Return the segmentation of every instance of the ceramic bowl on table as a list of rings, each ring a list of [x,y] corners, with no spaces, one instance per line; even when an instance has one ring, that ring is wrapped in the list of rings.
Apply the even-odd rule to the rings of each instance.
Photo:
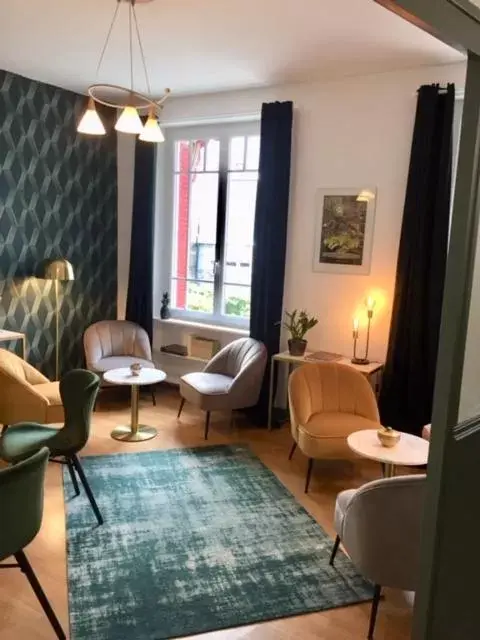
[[[395,447],[399,442],[401,437],[401,433],[397,431],[390,427],[381,427],[377,432],[377,436],[382,446],[389,448]]]
[[[140,372],[142,368],[142,364],[138,363],[134,363],[130,365],[131,376],[139,376]]]

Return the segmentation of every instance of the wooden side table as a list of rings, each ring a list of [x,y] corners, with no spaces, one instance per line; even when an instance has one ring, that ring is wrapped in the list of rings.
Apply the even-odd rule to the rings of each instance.
[[[302,356],[293,356],[287,351],[272,355],[271,362],[269,388],[268,421],[268,429],[272,429],[272,418],[274,391],[274,381],[275,365],[278,363],[287,363],[289,367],[289,373],[294,366],[309,363],[322,362],[319,360],[308,359],[312,352],[307,352]],[[383,369],[383,363],[377,362],[370,362],[369,364],[361,365],[353,364],[350,358],[344,357],[338,360],[330,361],[337,364],[341,364],[349,366],[355,369],[367,377],[375,392],[378,393],[379,385],[377,378],[380,376]]]
[[[5,330],[0,330],[0,343],[4,342],[17,341],[21,341],[22,349],[22,357],[25,361],[26,353],[26,337],[24,333]]]

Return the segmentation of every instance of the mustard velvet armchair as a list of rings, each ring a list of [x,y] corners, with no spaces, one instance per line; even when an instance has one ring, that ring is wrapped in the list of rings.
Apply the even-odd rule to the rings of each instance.
[[[290,460],[297,446],[309,459],[304,493],[308,492],[314,459],[343,459],[355,456],[348,447],[346,440],[351,433],[359,430],[379,428],[380,424],[377,402],[373,391],[367,379],[360,373],[351,367],[331,362],[304,364],[291,373],[288,389],[291,431],[294,441],[289,456]]]
[[[15,354],[4,349],[0,349],[0,423],[5,426],[25,421],[32,421],[44,424],[64,422],[64,412],[59,389],[59,383],[50,381],[37,370]]]

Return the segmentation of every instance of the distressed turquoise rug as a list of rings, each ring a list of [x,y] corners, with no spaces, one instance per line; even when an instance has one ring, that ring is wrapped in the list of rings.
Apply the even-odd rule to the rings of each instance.
[[[106,523],[99,528],[85,496],[75,497],[67,472],[64,476],[67,518],[69,605],[72,640],[159,640],[359,603],[371,599],[371,588],[358,574],[345,556],[339,552],[334,569],[327,564],[333,542],[269,470],[244,446],[209,446],[200,448],[88,457],[81,459]]]

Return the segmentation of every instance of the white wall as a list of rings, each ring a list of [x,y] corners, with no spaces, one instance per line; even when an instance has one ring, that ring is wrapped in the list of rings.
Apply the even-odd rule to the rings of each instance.
[[[398,247],[416,103],[416,90],[421,84],[455,82],[458,89],[464,86],[465,64],[459,64],[353,78],[322,84],[303,84],[171,99],[167,102],[162,121],[167,124],[245,115],[260,111],[262,102],[278,100],[293,100],[295,108],[290,211],[286,268],[284,306],[289,309],[296,307],[304,308],[319,317],[319,325],[307,335],[311,348],[334,351],[348,355],[351,351],[351,319],[367,294],[374,291],[379,302],[374,319],[371,343],[371,357],[382,360],[386,353]],[[320,187],[356,187],[373,184],[378,190],[371,272],[369,276],[357,276],[315,273],[311,270],[315,221],[315,192]],[[131,181],[133,173],[127,174],[132,159],[120,158],[123,174],[119,182],[123,207],[119,214],[119,251],[126,251],[126,202],[131,196]],[[125,291],[125,282],[119,282],[119,292]],[[133,153],[123,145],[122,153]]]

